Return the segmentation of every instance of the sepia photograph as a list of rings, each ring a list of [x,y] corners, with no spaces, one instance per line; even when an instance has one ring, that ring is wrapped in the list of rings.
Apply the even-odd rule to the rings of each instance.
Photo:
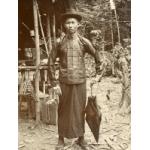
[[[18,0],[18,96],[18,149],[21,150],[131,150],[131,0]]]

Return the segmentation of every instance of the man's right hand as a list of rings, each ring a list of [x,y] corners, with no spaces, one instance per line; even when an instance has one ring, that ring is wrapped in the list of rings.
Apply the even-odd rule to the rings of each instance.
[[[57,86],[53,87],[54,92],[59,96],[63,94],[62,93],[61,89],[59,85],[55,85]]]

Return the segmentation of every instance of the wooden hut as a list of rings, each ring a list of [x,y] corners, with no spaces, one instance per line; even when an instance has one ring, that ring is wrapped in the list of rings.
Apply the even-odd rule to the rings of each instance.
[[[70,7],[74,7],[75,5],[76,0],[64,0],[66,1],[58,0],[18,0],[18,54],[18,61],[19,67],[18,71],[20,72],[19,75],[22,75],[26,73],[24,72],[28,72],[28,75],[31,74],[31,71],[34,72],[34,78],[35,76],[34,85],[35,92],[36,108],[36,118],[37,124],[40,120],[40,101],[39,96],[40,98],[39,92],[40,84],[40,72],[42,71],[44,72],[44,76],[45,78],[45,73],[47,69],[47,66],[40,66],[41,62],[43,59],[47,59],[51,50],[55,45],[56,39],[61,30],[60,18],[60,14],[64,12],[65,12],[66,9]]]

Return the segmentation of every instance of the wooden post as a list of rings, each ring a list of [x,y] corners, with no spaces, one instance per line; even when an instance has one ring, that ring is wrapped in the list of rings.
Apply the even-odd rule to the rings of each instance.
[[[103,58],[104,58],[105,44],[105,19],[101,20],[103,21],[102,24],[102,50]]]
[[[35,82],[35,86],[36,102],[36,123],[39,123],[40,121],[40,106],[39,91],[39,71],[38,67],[40,63],[40,50],[39,37],[38,22],[38,16],[36,4],[36,0],[33,0],[33,12],[34,22],[35,38],[36,55],[36,71]]]
[[[115,16],[116,20],[115,18],[116,22],[117,29],[118,35],[118,41],[120,44],[120,29],[118,19],[116,9],[114,9]]]
[[[113,23],[112,10],[111,13],[111,23],[110,21],[111,34],[112,46],[113,49],[114,47],[114,42],[113,29]]]
[[[56,26],[55,18],[55,14],[53,14],[53,35],[54,45],[55,47],[56,41],[56,33],[55,24]]]
[[[112,49],[113,51],[112,50],[113,56],[114,58],[114,42],[113,29],[113,23],[112,10],[111,12],[111,23],[110,21],[111,34],[112,45]],[[115,67],[114,69],[115,65],[114,67],[114,60],[112,63],[112,75],[115,75]]]
[[[120,44],[120,32],[118,19],[117,15],[116,8],[114,0],[110,0],[110,6],[111,10],[113,10],[114,11],[116,23],[118,35],[118,41]]]
[[[54,47],[56,46],[56,24],[55,11],[54,6],[55,0],[52,0],[53,6],[53,21],[52,25],[53,35]]]
[[[50,23],[50,15],[48,11],[47,18],[47,31],[48,43],[49,55],[52,49],[52,42],[51,35],[51,31],[50,26],[51,28]]]

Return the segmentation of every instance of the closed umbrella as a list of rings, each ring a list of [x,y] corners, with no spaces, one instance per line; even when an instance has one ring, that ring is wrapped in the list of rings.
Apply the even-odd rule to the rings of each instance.
[[[102,116],[100,109],[100,107],[97,103],[97,97],[94,95],[93,97],[92,91],[93,85],[91,85],[91,96],[88,97],[88,101],[87,105],[85,109],[86,119],[87,123],[93,134],[96,141],[97,143],[99,139],[99,133],[100,127]]]

